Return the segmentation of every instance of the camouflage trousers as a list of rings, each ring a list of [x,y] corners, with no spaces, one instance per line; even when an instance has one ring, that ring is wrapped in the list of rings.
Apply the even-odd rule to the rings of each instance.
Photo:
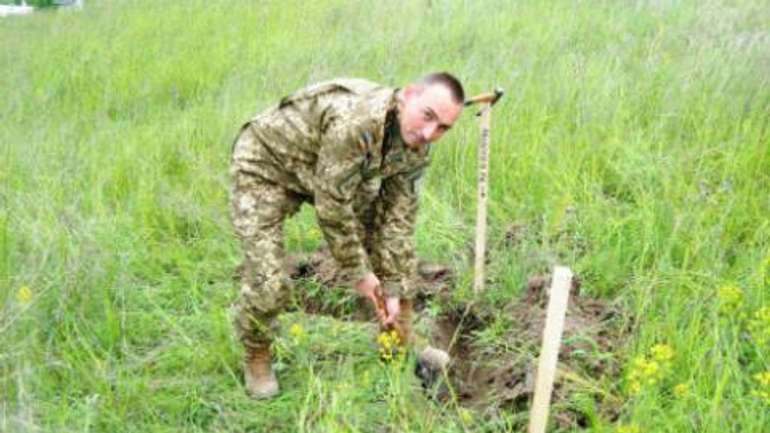
[[[233,161],[231,168],[231,219],[236,233],[242,245],[243,261],[240,266],[240,291],[237,303],[234,324],[238,337],[246,347],[259,347],[272,342],[275,318],[289,306],[293,286],[285,267],[283,225],[285,219],[296,213],[304,202],[310,202],[311,198],[288,189],[282,185],[267,180],[242,167],[237,161]],[[364,183],[356,195],[354,208],[361,223],[359,237],[364,243],[367,250],[371,251],[374,201],[378,192],[377,185]]]
[[[236,233],[240,239],[244,255],[240,270],[240,293],[236,308],[235,327],[241,341],[247,346],[254,347],[270,342],[272,321],[285,306],[290,297],[291,283],[284,270],[283,222],[285,218],[298,210],[302,202],[301,198],[294,195],[277,185],[262,181],[255,177],[237,172],[234,182],[231,199],[231,217]]]

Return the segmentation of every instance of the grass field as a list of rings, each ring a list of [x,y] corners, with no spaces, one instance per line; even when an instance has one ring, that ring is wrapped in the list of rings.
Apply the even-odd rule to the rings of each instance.
[[[472,95],[502,85],[508,93],[493,115],[490,210],[491,282],[478,305],[489,310],[519,295],[526,278],[559,261],[572,267],[583,279],[583,292],[622,305],[633,327],[622,351],[610,354],[624,366],[622,377],[612,381],[586,377],[585,382],[622,401],[619,420],[592,417],[586,432],[770,432],[770,11],[765,0],[535,1],[199,1],[88,1],[83,11],[49,11],[0,21],[0,381],[0,432],[308,432],[411,432],[510,431],[524,413],[483,413],[452,404],[438,405],[420,396],[410,372],[377,362],[370,335],[359,325],[295,313],[282,317],[285,325],[300,324],[305,332],[285,333],[278,343],[281,397],[266,403],[248,400],[241,387],[240,349],[231,332],[228,307],[237,295],[231,276],[241,254],[227,217],[227,167],[231,142],[241,122],[304,83],[344,75],[400,85],[430,70],[456,72]],[[469,300],[472,269],[453,254],[472,240],[475,210],[475,150],[479,129],[471,112],[437,146],[424,186],[417,237],[420,255],[458,267],[457,303]],[[287,226],[289,250],[305,252],[321,242],[308,207]],[[506,249],[501,240],[512,223],[527,227],[522,242]],[[503,316],[494,327],[509,326]]]

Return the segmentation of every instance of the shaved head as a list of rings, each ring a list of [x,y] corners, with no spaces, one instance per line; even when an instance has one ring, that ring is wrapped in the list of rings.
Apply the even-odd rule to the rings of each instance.
[[[465,95],[463,87],[459,80],[452,75],[446,72],[435,72],[422,77],[418,82],[421,84],[426,85],[440,84],[447,87],[456,103],[463,104],[465,100]]]
[[[402,137],[407,145],[414,148],[437,140],[450,129],[461,113],[464,101],[464,91],[458,80],[448,73],[441,72],[427,75],[399,91],[398,98],[399,123]]]

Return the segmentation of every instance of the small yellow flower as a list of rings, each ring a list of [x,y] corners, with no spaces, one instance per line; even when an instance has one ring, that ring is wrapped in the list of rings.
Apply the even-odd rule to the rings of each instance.
[[[470,424],[473,420],[473,415],[470,410],[461,407],[458,411],[459,412],[459,416],[463,423],[468,424]]]
[[[21,286],[17,292],[16,297],[17,301],[25,304],[30,302],[32,298],[33,295],[31,289],[27,286]]]
[[[658,376],[660,372],[660,366],[658,362],[653,360],[648,360],[643,357],[637,357],[634,361],[634,368],[631,373],[635,377],[643,378],[647,379],[654,378]]]
[[[653,358],[660,362],[667,362],[672,360],[674,356],[674,352],[670,345],[663,344],[656,344],[650,350]]]
[[[653,360],[646,363],[642,370],[642,375],[649,377],[654,377],[658,375],[660,371],[659,363]]]
[[[754,313],[753,318],[757,321],[761,322],[765,324],[770,324],[770,306],[766,306],[766,307],[761,308]]]
[[[377,340],[381,347],[387,348],[391,348],[400,345],[399,337],[395,330],[390,331],[384,331],[379,334]]]
[[[378,344],[382,347],[389,347],[390,345],[390,340],[389,336],[387,332],[383,332],[378,335],[377,340]]]
[[[752,391],[752,394],[758,397],[763,401],[769,405],[770,405],[770,370],[760,373],[758,373],[753,376],[756,381],[759,382],[759,389]]]
[[[617,433],[640,433],[640,430],[641,431],[639,427],[633,424],[629,424],[631,425],[623,425],[618,427],[617,429]]]
[[[391,330],[390,333],[391,339],[394,345],[400,345],[400,340],[399,336],[395,330]]]
[[[765,372],[756,374],[754,376],[755,380],[756,380],[763,386],[770,387],[770,370]]]
[[[302,326],[298,323],[293,323],[289,329],[289,333],[292,337],[296,344],[298,342],[305,337],[305,332]]]
[[[647,363],[647,361],[645,357],[640,355],[640,356],[635,357],[632,362],[633,367],[635,370],[639,370],[644,368],[644,367]]]
[[[757,344],[763,345],[766,343],[770,343],[770,307],[763,307],[756,311],[752,316],[748,324],[748,328],[753,338]]]
[[[399,359],[404,359],[406,351],[405,348],[401,346],[400,338],[395,330],[384,331],[379,334],[377,338],[377,341],[379,345],[379,351],[381,359],[385,361],[390,361],[394,359],[394,355],[397,355]]]
[[[652,386],[657,384],[667,376],[671,368],[671,361],[674,357],[674,351],[669,345],[663,344],[657,344],[650,349],[650,354],[649,358],[642,355],[635,357],[631,362],[631,367],[627,373],[628,387],[628,391],[630,395],[635,395],[642,391],[643,386]]]
[[[727,285],[719,288],[717,295],[720,305],[720,311],[726,313],[733,312],[741,306],[743,299],[743,291],[739,288],[733,285]]]
[[[681,383],[674,386],[673,391],[674,395],[679,398],[683,398],[687,396],[689,393],[689,387],[686,383]]]

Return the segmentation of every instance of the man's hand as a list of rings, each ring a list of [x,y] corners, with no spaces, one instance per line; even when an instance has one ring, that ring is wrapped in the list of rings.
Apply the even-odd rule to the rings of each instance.
[[[384,300],[384,310],[381,304],[382,300],[381,288],[381,284],[378,278],[373,273],[369,273],[356,283],[356,289],[360,294],[368,299],[373,303],[378,319],[384,328],[395,323],[400,310],[400,303],[398,297],[389,297]]]
[[[396,324],[396,321],[400,312],[400,301],[398,297],[387,297],[386,302],[387,312],[388,314],[383,323],[385,327]]]

